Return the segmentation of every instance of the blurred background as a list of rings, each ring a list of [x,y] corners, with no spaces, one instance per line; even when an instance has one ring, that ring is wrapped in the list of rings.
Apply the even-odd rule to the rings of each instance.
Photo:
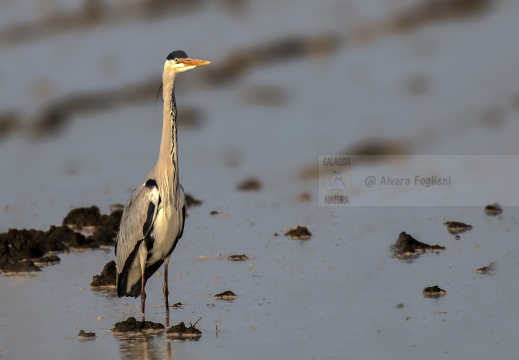
[[[12,227],[46,228],[59,222],[72,207],[97,205],[106,213],[109,204],[122,203],[155,163],[160,139],[163,98],[156,100],[166,54],[180,48],[192,57],[211,60],[211,65],[177,77],[177,102],[179,109],[180,178],[187,192],[225,210],[226,196],[234,196],[236,184],[248,177],[257,178],[266,189],[280,192],[280,203],[303,192],[316,193],[318,156],[325,154],[516,154],[519,131],[519,50],[514,39],[519,30],[519,2],[512,0],[370,0],[276,1],[220,0],[216,1],[116,0],[2,0],[0,4],[0,232]]]

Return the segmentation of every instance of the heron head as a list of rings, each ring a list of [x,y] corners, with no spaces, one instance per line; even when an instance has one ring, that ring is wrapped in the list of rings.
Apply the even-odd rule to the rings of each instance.
[[[180,50],[176,50],[178,51],[171,52],[166,59],[165,68],[172,71],[176,73],[181,72],[185,72],[193,69],[197,67],[206,65],[211,63],[209,61],[189,58],[185,52]]]

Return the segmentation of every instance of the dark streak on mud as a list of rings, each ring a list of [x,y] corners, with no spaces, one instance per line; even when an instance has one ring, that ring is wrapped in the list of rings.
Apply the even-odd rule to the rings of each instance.
[[[340,154],[350,157],[351,165],[355,166],[363,164],[374,164],[386,160],[391,156],[401,156],[412,153],[412,141],[392,139],[371,138],[340,151]],[[304,168],[299,172],[298,177],[302,180],[308,180],[320,177],[319,176],[319,166],[311,165]]]
[[[0,32],[0,44],[16,44],[29,41],[37,41],[43,38],[73,31],[84,31],[91,28],[103,25],[131,22],[138,20],[149,20],[153,18],[160,18],[170,15],[182,14],[195,8],[205,1],[201,0],[188,0],[165,1],[160,0],[142,1],[137,7],[125,4],[108,2],[101,0],[85,1],[83,6],[74,11],[54,11],[49,15],[37,21],[17,23],[2,28]]]
[[[248,178],[243,181],[237,185],[236,189],[240,191],[257,191],[261,189],[261,184],[259,180],[255,178]]]
[[[398,31],[411,31],[429,23],[453,19],[463,18],[476,16],[482,14],[490,8],[491,3],[497,0],[427,0],[416,3],[416,5],[394,17],[391,23],[391,29]]]

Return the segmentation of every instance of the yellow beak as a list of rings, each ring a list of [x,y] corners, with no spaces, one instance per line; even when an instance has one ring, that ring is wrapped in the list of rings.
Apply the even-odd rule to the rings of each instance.
[[[181,63],[182,63],[187,66],[204,66],[210,64],[210,61],[196,59],[186,58],[180,58],[176,60]]]

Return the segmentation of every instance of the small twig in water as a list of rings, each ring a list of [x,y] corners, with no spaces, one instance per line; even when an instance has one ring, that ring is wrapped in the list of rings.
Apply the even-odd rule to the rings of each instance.
[[[201,317],[195,322],[194,326],[190,321],[190,327],[193,328],[195,327],[198,322],[203,318]]]

